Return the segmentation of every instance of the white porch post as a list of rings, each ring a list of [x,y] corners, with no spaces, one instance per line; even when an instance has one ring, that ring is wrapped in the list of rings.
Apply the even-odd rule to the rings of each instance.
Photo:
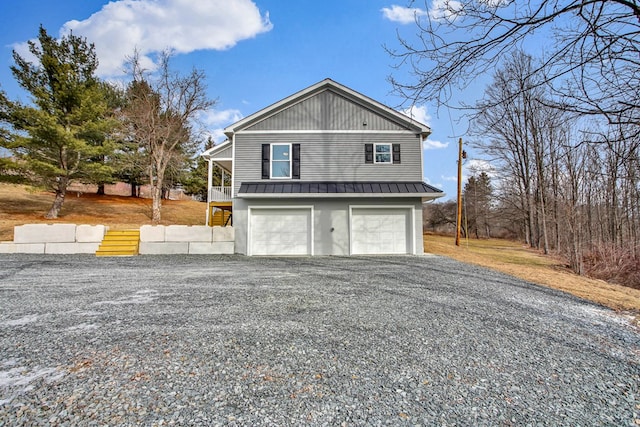
[[[210,157],[210,159],[208,159],[208,169],[207,192],[207,199],[206,216],[205,225],[209,226],[210,211],[211,195],[212,182],[213,166],[213,161]]]

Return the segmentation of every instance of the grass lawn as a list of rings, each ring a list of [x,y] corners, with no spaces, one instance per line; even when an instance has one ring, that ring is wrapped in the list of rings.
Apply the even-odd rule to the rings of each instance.
[[[463,262],[471,263],[494,269],[519,278],[538,284],[567,292],[579,297],[598,303],[616,310],[631,312],[635,316],[640,315],[640,290],[579,276],[570,271],[561,261],[551,256],[546,256],[519,243],[500,239],[477,239],[462,240],[459,247],[455,246],[455,238],[451,236],[425,234],[424,239],[425,252],[447,256]]]

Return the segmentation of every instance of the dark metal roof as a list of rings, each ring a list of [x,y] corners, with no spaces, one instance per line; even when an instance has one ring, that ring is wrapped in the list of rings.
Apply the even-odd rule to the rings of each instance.
[[[241,184],[238,194],[243,195],[250,194],[254,195],[261,194],[269,195],[278,194],[362,194],[385,195],[396,194],[420,196],[426,194],[442,193],[442,191],[423,182],[316,182],[298,181],[276,182],[270,181],[268,182],[246,182]]]

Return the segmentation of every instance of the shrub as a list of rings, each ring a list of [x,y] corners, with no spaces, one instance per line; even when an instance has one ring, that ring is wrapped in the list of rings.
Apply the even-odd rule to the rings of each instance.
[[[586,252],[583,258],[586,274],[591,277],[615,283],[637,289],[640,289],[640,259],[630,248],[621,248],[610,245],[603,244],[593,248],[588,252]]]

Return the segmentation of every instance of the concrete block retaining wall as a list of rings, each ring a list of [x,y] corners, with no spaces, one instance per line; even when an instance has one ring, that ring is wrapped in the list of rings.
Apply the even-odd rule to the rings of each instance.
[[[103,225],[48,224],[27,224],[14,227],[14,240],[10,242],[0,242],[0,253],[22,253],[45,254],[88,254],[96,252],[104,236],[107,228]]]
[[[185,226],[184,225],[158,226],[145,225],[140,228],[140,241],[139,254],[233,254],[235,249],[234,238],[234,231],[232,227]]]
[[[100,245],[108,228],[102,225],[48,224],[28,224],[14,227],[14,240],[10,242],[0,242],[0,253],[66,254],[94,254]],[[234,240],[234,231],[232,227],[186,226],[181,225],[160,226],[143,225],[140,229],[140,235],[139,254],[233,254],[235,249]]]

